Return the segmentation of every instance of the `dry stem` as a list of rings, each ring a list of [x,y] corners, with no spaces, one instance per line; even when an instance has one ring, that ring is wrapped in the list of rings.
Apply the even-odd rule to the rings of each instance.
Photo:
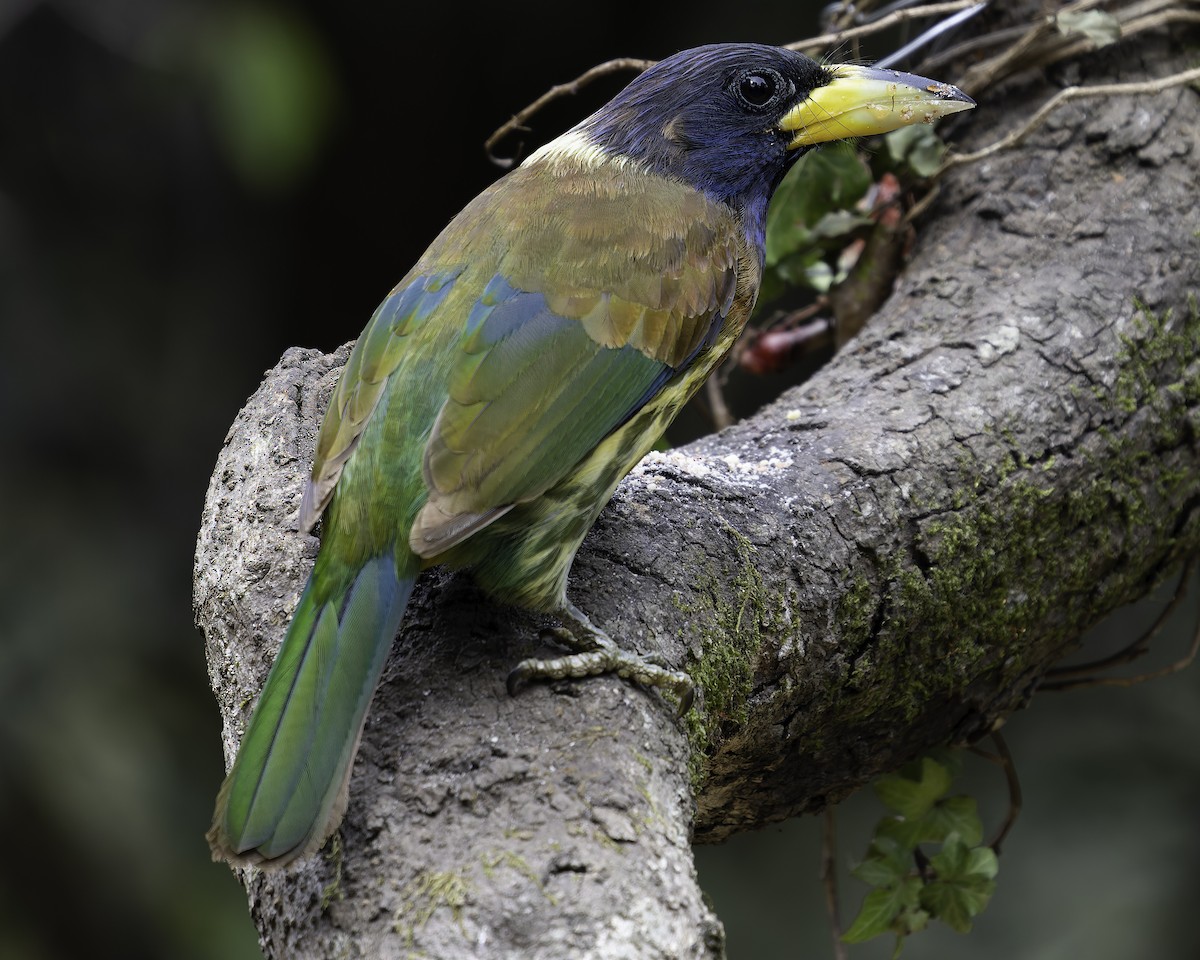
[[[820,866],[820,877],[824,890],[834,951],[834,960],[848,960],[848,952],[846,944],[842,940],[842,932],[838,899],[836,837],[836,806],[830,805],[824,809]]]
[[[626,70],[643,71],[653,65],[656,61],[633,58],[617,58],[593,67],[568,83],[554,86],[532,103],[520,111],[493,133],[485,143],[485,150],[489,158],[499,166],[507,168],[514,164],[515,157],[498,157],[492,150],[505,137],[511,133],[528,129],[525,125],[536,113],[551,102],[564,96],[576,94],[584,87],[603,76]]]
[[[1107,84],[1065,88],[1051,98],[1020,128],[987,146],[971,153],[950,155],[944,162],[935,175],[939,176],[949,169],[966,164],[976,162],[1002,150],[1017,146],[1030,134],[1043,124],[1051,113],[1063,104],[1072,100],[1087,98],[1160,93],[1168,89],[1193,82],[1200,82],[1200,68],[1194,68],[1152,81]]]
[[[1077,666],[1058,668],[1047,673],[1047,681],[1041,684],[1041,689],[1059,691],[1089,686],[1115,686],[1126,687],[1181,671],[1190,665],[1200,650],[1200,623],[1198,623],[1190,648],[1184,656],[1160,669],[1129,677],[1100,677],[1096,673],[1134,661],[1149,652],[1149,646],[1187,596],[1197,558],[1192,556],[1185,564],[1172,599],[1147,630],[1124,648],[1104,658]]]

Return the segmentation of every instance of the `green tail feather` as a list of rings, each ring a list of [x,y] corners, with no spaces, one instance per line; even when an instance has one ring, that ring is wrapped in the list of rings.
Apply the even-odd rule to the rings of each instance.
[[[315,570],[303,594],[253,714],[233,766],[218,795],[213,824],[207,835],[215,859],[274,868],[317,851],[344,815],[350,772],[366,714],[417,575],[399,576],[391,555],[370,559],[360,570],[346,572],[343,583],[330,588]]]

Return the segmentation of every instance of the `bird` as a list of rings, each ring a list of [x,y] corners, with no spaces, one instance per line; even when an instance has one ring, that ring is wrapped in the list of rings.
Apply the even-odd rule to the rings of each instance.
[[[470,569],[484,592],[502,603],[552,615],[561,625],[553,635],[575,652],[547,661],[521,661],[507,678],[510,693],[531,680],[611,673],[675,693],[685,711],[692,700],[688,677],[627,652],[567,599],[566,585],[574,554],[617,486],[730,350],[751,315],[762,274],[768,202],[787,171],[803,153],[824,142],[880,133],[974,107],[974,101],[950,84],[866,66],[822,64],[783,47],[726,42],[685,50],[652,65],[596,112],[537,150],[475,198],[453,219],[378,307],[354,346],[330,401],[299,510],[299,529],[309,531],[321,520],[320,550],[219,795],[208,839],[214,860],[274,870],[315,853],[337,828],[348,806],[350,775],[369,706],[419,573],[434,564]]]

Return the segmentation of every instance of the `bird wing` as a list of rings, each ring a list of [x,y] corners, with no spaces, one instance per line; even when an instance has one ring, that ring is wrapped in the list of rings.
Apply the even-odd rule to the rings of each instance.
[[[424,478],[430,496],[414,522],[409,542],[419,555],[434,558],[519,503],[538,497],[564,478],[605,437],[628,420],[715,340],[735,297],[744,236],[731,212],[681,184],[661,178],[599,177],[593,173],[575,189],[559,189],[552,209],[537,209],[537,200],[523,199],[521,208],[539,229],[515,234],[504,249],[497,268],[469,312],[441,409],[425,449]]]
[[[357,447],[369,420],[375,411],[401,361],[412,349],[413,333],[434,315],[446,300],[463,269],[455,268],[418,273],[415,268],[389,295],[377,309],[353,349],[332,396],[318,438],[311,475],[304,492],[300,509],[299,528],[306,532],[312,528],[328,504],[344,468]]]
[[[386,396],[387,416],[395,416],[415,391],[443,394],[440,410],[430,424],[422,468],[429,498],[417,516],[410,542],[422,557],[436,556],[520,503],[535,498],[566,476],[602,439],[637,412],[714,340],[733,302],[745,245],[743,230],[730,209],[677,182],[615,170],[559,175],[558,189],[546,191],[544,174],[522,167],[495,184],[464,209],[378,309],[354,349],[336,389],[319,436],[313,471],[301,505],[300,529],[310,529],[325,508],[370,419]],[[442,349],[454,355],[421,362],[415,354]]]

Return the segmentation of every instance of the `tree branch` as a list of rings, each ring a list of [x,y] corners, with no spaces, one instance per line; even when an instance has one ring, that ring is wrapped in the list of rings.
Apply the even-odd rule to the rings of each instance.
[[[907,273],[886,308],[816,377],[749,421],[685,449],[651,456],[623,485],[580,552],[571,582],[574,600],[616,638],[691,671],[700,688],[700,706],[679,725],[664,700],[609,677],[504,694],[507,668],[535,650],[539,618],[489,605],[463,576],[434,571],[419,586],[366,727],[338,852],[285,874],[243,873],[266,953],[273,957],[722,957],[722,932],[698,890],[688,844],[823,807],[932,744],[975,741],[1029,699],[1043,673],[1107,612],[1142,595],[1200,545],[1200,325],[1193,298],[1200,285],[1195,222],[1188,221],[1200,157],[1200,96],[1184,87],[1149,96],[1065,106],[1020,147],[948,174]],[[346,351],[289,351],[234,423],[211,482],[197,551],[196,602],[231,755],[315,553],[316,541],[291,530],[323,405]],[[1178,71],[1186,60],[1162,44],[1095,56],[1084,69],[1088,83]],[[1044,83],[989,95],[969,140],[983,142],[1020,125],[1048,95]]]

